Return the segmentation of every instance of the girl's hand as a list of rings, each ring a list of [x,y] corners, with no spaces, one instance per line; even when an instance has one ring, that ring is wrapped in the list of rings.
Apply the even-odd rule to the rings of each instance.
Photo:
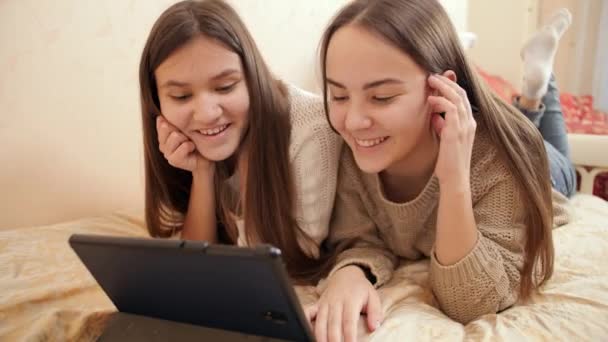
[[[328,284],[316,305],[306,309],[307,318],[314,322],[315,337],[318,342],[355,342],[357,337],[357,324],[361,313],[367,313],[367,324],[370,331],[377,329],[382,319],[382,309],[378,293],[366,277],[363,271],[357,266],[347,266],[334,273],[328,280]]]
[[[435,173],[441,184],[447,184],[458,187],[469,187],[471,158],[476,128],[476,124],[466,92],[455,81],[456,77],[453,71],[447,71],[442,75],[431,75],[428,80],[429,87],[436,91],[439,96],[432,95],[427,98],[433,114],[432,123],[440,139],[439,153],[435,169]],[[445,118],[442,118],[438,113],[444,113]]]
[[[196,149],[194,143],[161,115],[157,116],[157,128],[159,145],[159,149],[167,160],[171,166],[195,173],[203,169],[208,169],[214,164],[203,157]]]

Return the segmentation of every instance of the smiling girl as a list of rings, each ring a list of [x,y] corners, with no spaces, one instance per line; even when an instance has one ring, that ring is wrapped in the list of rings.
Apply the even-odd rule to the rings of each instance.
[[[326,122],[321,99],[278,80],[271,74],[243,23],[233,9],[222,0],[181,1],[166,10],[154,24],[142,54],[139,71],[145,156],[146,196],[146,220],[150,234],[155,237],[169,237],[180,233],[182,238],[246,245],[268,243],[280,248],[290,274],[297,278],[317,272],[321,241],[325,239],[336,187],[337,167],[341,143]]]
[[[464,54],[453,26],[439,2],[434,0],[354,0],[339,12],[326,31],[321,46],[321,63],[329,122],[349,146],[343,152],[334,212],[330,232],[330,244],[343,249],[326,283],[321,286],[322,295],[311,315],[316,316],[315,331],[318,341],[353,341],[360,312],[367,312],[368,327],[373,331],[382,319],[380,300],[375,289],[390,279],[398,257],[412,260],[430,258],[430,285],[442,311],[458,322],[466,323],[484,314],[495,313],[513,305],[518,298],[526,299],[551,276],[553,269],[552,226],[566,223],[566,197],[552,189],[548,158],[540,132],[522,113],[496,96],[484,85]]]

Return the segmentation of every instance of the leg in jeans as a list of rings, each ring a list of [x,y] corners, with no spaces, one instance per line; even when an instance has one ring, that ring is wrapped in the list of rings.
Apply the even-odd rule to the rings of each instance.
[[[559,92],[556,86],[555,79],[552,74],[548,87],[547,93],[543,96],[541,106],[536,110],[527,109],[521,106],[518,100],[513,104],[539,128],[540,132],[544,139],[550,166],[552,186],[567,197],[571,197],[576,192],[576,173],[571,161],[568,140],[559,97]]]
[[[543,138],[565,156],[570,158],[570,151],[567,139],[567,132],[559,97],[559,91],[557,87],[554,75],[551,75],[548,85],[548,90],[542,98],[540,107],[536,110],[531,110],[521,105],[518,98],[513,105],[520,110],[525,116],[529,118],[540,131]]]
[[[545,146],[549,162],[552,187],[568,198],[573,196],[576,191],[576,173],[571,161],[567,158],[551,144],[545,141]]]
[[[542,101],[544,108],[544,114],[541,119],[538,127],[544,139],[552,145],[563,155],[569,159],[570,157],[570,150],[567,138],[566,126],[564,120],[562,108],[560,102],[558,89],[556,85],[555,77],[552,75],[549,82],[547,93],[543,96]]]
[[[554,188],[563,194],[569,197],[574,194],[576,187],[576,174],[570,159],[570,152],[567,138],[567,134],[555,78],[552,74],[552,67],[559,40],[571,23],[571,15],[567,10],[561,9],[550,19],[549,23],[542,27],[536,34],[532,36],[522,49],[522,58],[524,62],[524,79],[521,98],[517,99],[514,104],[522,113],[532,121],[539,130],[544,139],[551,173],[551,180]]]

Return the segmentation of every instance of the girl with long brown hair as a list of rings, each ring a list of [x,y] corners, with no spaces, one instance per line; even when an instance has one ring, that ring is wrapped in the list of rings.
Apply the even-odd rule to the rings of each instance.
[[[573,192],[569,185],[562,194],[552,189],[550,168],[543,138],[533,123],[514,107],[502,101],[486,87],[466,57],[446,12],[437,0],[354,0],[344,7],[327,28],[321,44],[321,62],[326,110],[329,122],[348,144],[342,155],[335,206],[330,227],[329,243],[340,252],[327,280],[319,286],[322,298],[308,313],[315,317],[315,331],[318,341],[354,341],[359,314],[366,311],[368,327],[373,331],[382,319],[382,310],[376,288],[389,281],[398,257],[414,260],[430,258],[430,287],[442,311],[455,320],[466,323],[484,314],[495,313],[513,305],[518,298],[526,299],[552,276],[554,256],[551,228],[567,222],[565,194]]]
[[[267,242],[280,248],[289,273],[295,278],[306,278],[318,271],[321,242],[325,239],[336,187],[337,170],[341,141],[328,127],[320,98],[277,80],[268,69],[244,24],[235,11],[222,0],[182,1],[168,8],[158,19],[151,30],[141,57],[139,73],[141,98],[145,162],[146,222],[150,234],[155,237],[170,237],[180,233],[182,238],[247,245]]]

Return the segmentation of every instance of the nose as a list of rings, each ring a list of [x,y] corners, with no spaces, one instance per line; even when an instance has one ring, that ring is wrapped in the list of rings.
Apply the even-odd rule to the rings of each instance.
[[[223,111],[221,106],[217,99],[212,95],[198,95],[195,102],[194,115],[193,114],[194,120],[202,123],[206,125],[210,125],[215,123],[221,116]]]
[[[356,131],[371,128],[372,124],[372,120],[365,114],[365,109],[360,105],[353,102],[346,112],[345,123],[345,128],[349,131]]]

